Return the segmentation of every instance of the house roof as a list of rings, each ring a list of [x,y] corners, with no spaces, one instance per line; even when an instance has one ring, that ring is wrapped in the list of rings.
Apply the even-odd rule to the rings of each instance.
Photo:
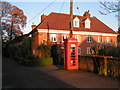
[[[40,24],[39,25],[37,28],[38,29],[49,29],[47,28],[51,29],[55,30],[53,29],[58,30],[69,30],[70,24],[70,16],[71,15],[67,14],[56,13],[53,12],[49,14],[47,18],[46,16],[46,19]],[[92,32],[107,33],[113,34],[117,34],[117,33],[102,22],[98,19],[95,17],[91,17],[89,18],[91,22],[91,27],[92,28],[88,29],[84,27],[84,22],[86,18],[84,17],[86,16],[73,15],[73,18],[77,17],[79,18],[81,22],[80,23],[80,27],[75,28],[74,26],[73,29],[75,31],[79,31]]]

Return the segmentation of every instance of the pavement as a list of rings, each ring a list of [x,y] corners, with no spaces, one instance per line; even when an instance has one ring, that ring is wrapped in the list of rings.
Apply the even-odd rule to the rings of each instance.
[[[110,88],[108,89],[113,88],[119,88],[120,90],[120,81],[117,79],[112,79],[114,78],[100,76],[91,72],[88,72],[80,70],[66,70],[61,66],[39,66],[41,67],[36,67],[36,69],[39,69],[37,70],[42,71],[52,76],[53,76],[58,79],[63,81],[64,82],[69,84],[77,88]]]
[[[48,66],[30,67],[26,67],[21,65],[14,61],[10,60],[6,58],[3,58],[3,62],[2,64],[3,68],[2,87],[3,89],[10,88],[95,88],[95,89],[96,90],[96,88],[104,88],[108,88],[108,90],[112,90],[116,88],[118,90],[120,89],[120,81],[119,81],[116,79],[114,79],[106,77],[99,76],[93,73],[88,72],[80,70],[66,70],[62,67],[64,66]]]

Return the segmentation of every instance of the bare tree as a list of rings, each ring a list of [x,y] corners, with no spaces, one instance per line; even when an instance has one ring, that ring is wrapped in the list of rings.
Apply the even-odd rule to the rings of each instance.
[[[21,29],[25,27],[26,23],[26,21],[27,17],[25,16],[23,11],[17,7],[15,6],[13,6],[9,3],[4,1],[0,1],[0,7],[2,7],[1,10],[1,15],[0,20],[1,18],[1,23],[2,31],[1,29],[2,33],[2,38],[3,42],[5,42],[9,40],[12,40],[14,37],[19,36],[23,34],[21,30]]]
[[[119,12],[120,11],[120,7],[119,4],[120,0],[114,0],[114,3],[113,1],[105,0],[101,1],[103,0],[97,0],[100,2],[102,10],[103,9],[104,9],[104,13],[103,11],[99,11],[101,14],[106,15],[112,13]]]
[[[97,43],[92,45],[91,46],[91,54],[96,55],[109,56],[118,57],[119,59],[120,56],[120,52],[119,54],[120,50],[120,46],[119,42],[117,45],[114,43]]]
[[[105,11],[99,11],[102,15],[106,15],[112,13],[117,13],[116,16],[118,19],[118,33],[120,33],[120,0],[108,1],[110,0],[105,0],[101,1],[103,0],[97,0],[100,2],[101,6],[101,8]]]

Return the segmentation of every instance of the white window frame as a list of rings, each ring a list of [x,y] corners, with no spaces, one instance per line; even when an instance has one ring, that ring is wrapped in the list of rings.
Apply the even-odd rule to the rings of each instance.
[[[98,43],[102,43],[102,37],[98,37]]]
[[[90,49],[90,47],[87,47],[87,54],[91,54]]]
[[[92,42],[92,36],[88,36],[87,38],[87,42]]]
[[[90,29],[91,25],[90,26],[91,22],[89,19],[86,19],[85,22],[85,28],[86,28]]]
[[[73,26],[76,27],[80,27],[80,19],[79,21],[78,17],[75,17],[73,21]]]
[[[82,54],[81,53],[81,49],[82,48],[78,47],[78,55]]]
[[[80,35],[75,35],[75,40],[76,38],[79,43],[81,40],[81,39]]]
[[[110,37],[106,37],[106,42],[109,43],[110,41]]]
[[[65,38],[66,40],[68,37],[68,35],[62,35],[62,41],[63,43]],[[64,39],[63,40],[63,38],[64,38]]]
[[[50,34],[50,41],[53,42],[57,42],[57,34]]]

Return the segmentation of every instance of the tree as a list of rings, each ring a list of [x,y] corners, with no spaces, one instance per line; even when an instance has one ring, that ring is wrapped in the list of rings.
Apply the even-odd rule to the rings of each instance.
[[[115,16],[118,17],[118,32],[120,35],[120,0],[114,0],[114,2],[110,1],[104,0],[104,2],[103,2],[100,0],[99,1],[101,5],[101,8],[104,9],[104,13],[103,11],[99,11],[102,15],[106,15],[112,13],[118,12],[119,13]]]
[[[23,34],[21,30],[22,29],[25,27],[26,23],[26,21],[27,17],[25,16],[23,11],[17,7],[15,6],[13,6],[9,3],[4,1],[0,1],[0,7],[2,7],[1,10],[1,18],[0,16],[1,21],[1,25],[2,29],[1,27],[2,31],[1,29],[2,33],[2,42],[6,42],[13,39],[18,36],[22,35]]]
[[[91,46],[91,54],[95,55],[108,56],[118,57],[119,59],[120,56],[120,52],[119,54],[120,50],[120,46],[119,42],[116,46],[115,43],[97,43],[92,45]]]
[[[120,0],[117,0],[113,2],[111,1],[104,0],[104,2],[103,2],[100,0],[99,1],[101,5],[101,8],[105,10],[104,12],[102,11],[98,11],[102,14],[105,15],[112,13],[119,12],[120,10],[120,4],[119,6],[120,2],[119,4]]]

